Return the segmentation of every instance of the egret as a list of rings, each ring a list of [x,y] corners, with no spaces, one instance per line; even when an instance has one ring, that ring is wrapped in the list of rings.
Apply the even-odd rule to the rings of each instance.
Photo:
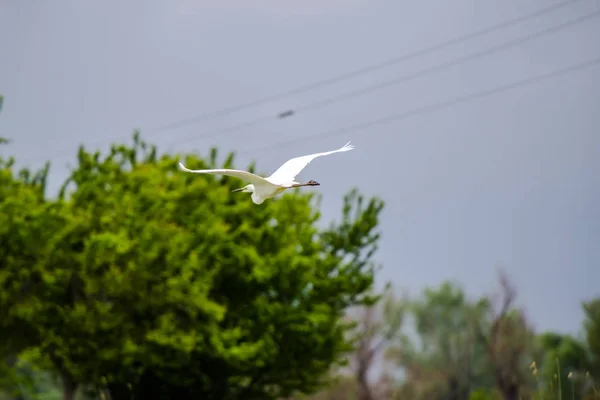
[[[318,157],[351,150],[355,147],[349,142],[344,146],[335,150],[298,157],[290,159],[277,169],[273,174],[266,178],[257,175],[246,171],[230,169],[216,169],[192,170],[185,167],[183,163],[179,162],[179,168],[184,172],[215,175],[219,174],[231,176],[238,178],[250,183],[242,188],[233,190],[232,192],[238,192],[251,193],[251,199],[256,204],[261,204],[267,199],[272,198],[286,190],[291,188],[307,186],[320,186],[318,182],[311,180],[305,183],[300,183],[295,181],[296,176],[313,160]]]

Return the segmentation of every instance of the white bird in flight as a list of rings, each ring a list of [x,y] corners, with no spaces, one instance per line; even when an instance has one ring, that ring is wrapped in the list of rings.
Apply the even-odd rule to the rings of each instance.
[[[210,174],[214,175],[221,174],[239,178],[250,183],[242,188],[233,190],[233,192],[242,192],[251,193],[251,199],[256,204],[261,204],[267,199],[272,198],[290,188],[309,186],[320,186],[318,182],[311,180],[306,183],[300,183],[295,181],[296,176],[315,158],[340,152],[353,150],[355,146],[348,142],[345,146],[336,150],[292,158],[286,162],[267,178],[262,177],[246,171],[227,169],[219,169],[191,170],[185,167],[183,163],[179,162],[179,167],[182,171],[201,174]]]

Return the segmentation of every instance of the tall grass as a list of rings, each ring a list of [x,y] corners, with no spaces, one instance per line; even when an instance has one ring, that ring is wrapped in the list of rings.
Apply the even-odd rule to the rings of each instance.
[[[560,361],[556,357],[556,371],[550,381],[544,384],[540,384],[537,366],[535,360],[530,367],[532,374],[536,380],[536,389],[534,393],[533,399],[538,400],[563,400],[563,384],[560,366]],[[596,388],[595,381],[587,370],[583,377],[578,373],[570,372],[567,376],[570,387],[570,398],[565,400],[600,400],[600,393]]]

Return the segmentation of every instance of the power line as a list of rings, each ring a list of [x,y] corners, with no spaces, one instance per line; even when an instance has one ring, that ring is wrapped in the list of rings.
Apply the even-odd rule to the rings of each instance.
[[[389,80],[338,95],[333,96],[326,99],[306,104],[285,112],[295,114],[302,111],[311,111],[343,101],[368,94],[395,85],[413,80],[469,61],[489,55],[550,34],[555,33],[596,17],[600,16],[600,10],[596,11],[558,25],[550,27],[529,35],[494,46],[478,52],[427,68],[421,70],[414,73]],[[258,125],[262,123],[272,121],[275,117],[270,114],[243,123],[226,128],[198,135],[180,138],[173,141],[168,145],[172,145],[179,142],[200,139],[206,139],[221,136],[226,133],[230,133],[241,129]],[[277,116],[281,115],[286,113],[282,113]]]
[[[238,153],[242,155],[254,153],[266,150],[271,150],[286,147],[295,143],[301,143],[312,139],[337,136],[348,132],[366,129],[374,126],[402,120],[415,116],[434,112],[459,104],[494,95],[500,93],[541,82],[555,77],[591,67],[600,63],[600,57],[594,59],[550,72],[523,79],[509,84],[444,101],[430,105],[413,109],[402,113],[394,114],[381,118],[342,128],[338,128],[320,133],[277,143],[267,146],[255,148],[250,150]]]
[[[305,111],[320,108],[326,105],[334,103],[358,96],[370,93],[389,86],[404,82],[452,67],[463,63],[469,61],[504,50],[519,44],[551,34],[599,16],[600,10],[578,18],[540,31],[484,50],[480,51],[468,56],[462,57],[452,61],[421,70],[415,73],[387,81],[361,89],[353,91],[318,102],[296,108],[295,111]]]
[[[157,131],[161,131],[173,129],[233,113],[268,102],[280,99],[312,90],[350,79],[367,73],[385,68],[421,56],[440,50],[445,48],[519,23],[551,12],[575,3],[581,0],[566,0],[521,16],[497,24],[483,29],[447,40],[415,51],[352,71],[329,78],[318,81],[277,94],[268,96],[244,103],[226,107],[221,109],[171,123],[157,129]]]
[[[436,51],[460,42],[486,34],[556,10],[575,3],[580,0],[567,0],[522,16],[494,25],[490,27],[455,38],[426,48],[343,74],[271,96],[219,110],[196,117],[192,123],[208,119],[222,115],[230,114],[266,102],[293,95],[338,82],[376,70],[384,68],[410,59]],[[309,103],[290,111],[295,112],[317,109],[327,105],[379,90],[389,86],[408,81],[489,54],[496,52],[523,42],[552,33],[597,16],[598,12],[593,13],[512,41],[445,63],[422,70],[415,73],[390,80],[315,102]],[[267,115],[226,128],[191,137],[190,139],[209,138],[251,127],[288,116],[287,112],[274,115]],[[66,150],[56,153],[52,159],[71,154],[72,150]],[[114,140],[114,138],[101,140],[96,145]],[[179,138],[168,145],[180,142],[184,138]],[[188,123],[190,119],[175,123]]]
[[[279,115],[275,116],[271,114],[269,114],[230,127],[208,132],[203,134],[199,135],[185,137],[180,137],[170,142],[167,146],[168,147],[180,142],[201,139],[214,138],[212,137],[222,136],[223,134],[230,133],[246,128],[253,127],[261,124],[267,122],[271,121],[275,119],[281,119]]]

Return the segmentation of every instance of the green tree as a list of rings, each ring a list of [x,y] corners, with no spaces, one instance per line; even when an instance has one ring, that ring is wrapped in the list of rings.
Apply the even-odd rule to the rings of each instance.
[[[539,389],[550,396],[558,395],[559,385],[556,383],[559,377],[561,380],[560,390],[563,399],[580,398],[585,389],[586,374],[590,367],[589,353],[584,343],[568,335],[563,335],[551,332],[547,332],[537,337],[538,345],[541,350],[542,356],[540,364],[541,370],[541,385]]]
[[[490,386],[491,382],[489,370],[485,361],[484,347],[478,337],[476,327],[485,318],[488,307],[488,300],[471,301],[467,299],[462,289],[449,282],[444,282],[438,288],[425,290],[421,298],[412,300],[410,309],[415,322],[416,336],[412,341],[407,339],[389,353],[406,372],[406,378],[399,391],[399,395],[404,397],[430,399],[466,399],[474,388]]]
[[[593,374],[596,379],[600,379],[600,298],[598,298],[587,302],[583,302],[583,307],[585,318],[583,323],[586,341],[590,354],[590,367],[592,370]]]
[[[232,178],[181,174],[177,169],[178,156],[157,156],[156,149],[135,136],[133,147],[113,146],[108,156],[79,149],[77,165],[56,202],[46,205],[43,213],[31,211],[36,219],[15,247],[31,249],[30,257],[11,261],[7,279],[24,284],[17,264],[28,262],[28,280],[36,283],[29,290],[28,301],[22,301],[17,292],[6,293],[11,318],[37,339],[35,350],[61,375],[65,399],[72,399],[79,384],[107,385],[114,400],[125,398],[270,399],[298,392],[312,392],[323,386],[325,373],[352,348],[345,335],[350,327],[342,318],[346,308],[374,301],[368,294],[373,282],[374,265],[371,261],[379,236],[376,229],[383,203],[376,199],[366,199],[354,190],[346,196],[341,221],[324,230],[316,227],[319,215],[312,206],[311,194],[287,195],[258,207],[243,197],[229,193],[240,184]],[[188,155],[187,164],[196,167],[216,166],[215,150],[207,161]],[[222,166],[230,167],[234,159],[231,154]]]
[[[39,254],[39,249],[52,234],[52,227],[43,223],[45,216],[49,222],[55,213],[54,205],[45,201],[44,195],[49,165],[34,173],[24,168],[15,173],[13,158],[4,158],[0,156],[0,360],[0,390],[20,398],[27,393],[35,393],[39,384],[25,356],[22,352],[37,341],[36,335],[17,315],[16,303],[33,305],[31,296],[35,291],[36,281],[32,267]]]
[[[589,352],[589,371],[586,375],[584,384],[589,393],[593,393],[595,399],[600,399],[600,391],[598,390],[600,379],[600,298],[596,298],[582,304],[585,317],[583,324],[586,346]]]
[[[478,326],[479,336],[485,347],[487,356],[487,362],[493,374],[497,391],[504,400],[517,400],[521,398],[529,398],[533,389],[534,377],[528,369],[535,352],[534,341],[535,336],[525,317],[523,310],[515,307],[514,302],[516,295],[516,291],[505,275],[500,273],[501,296],[500,307],[490,307],[484,324]]]
[[[446,281],[437,289],[425,289],[422,297],[411,301],[411,311],[415,326],[414,335],[408,335],[389,351],[389,357],[394,360],[404,373],[404,377],[398,389],[398,398],[431,399],[462,399],[486,397],[498,397],[507,400],[515,400],[522,396],[526,399],[532,387],[533,377],[527,369],[532,360],[533,348],[532,344],[533,334],[520,310],[513,307],[515,292],[502,275],[502,303],[498,312],[488,297],[471,300],[467,299],[462,289]]]
[[[396,299],[391,285],[387,285],[378,303],[360,308],[359,313],[356,317],[357,326],[355,332],[355,348],[350,358],[352,370],[357,384],[357,400],[373,400],[384,397],[389,397],[392,389],[388,383],[388,377],[384,372],[377,381],[373,383],[371,373],[379,357],[390,344],[396,343],[403,338],[402,329],[406,314],[406,301]]]

